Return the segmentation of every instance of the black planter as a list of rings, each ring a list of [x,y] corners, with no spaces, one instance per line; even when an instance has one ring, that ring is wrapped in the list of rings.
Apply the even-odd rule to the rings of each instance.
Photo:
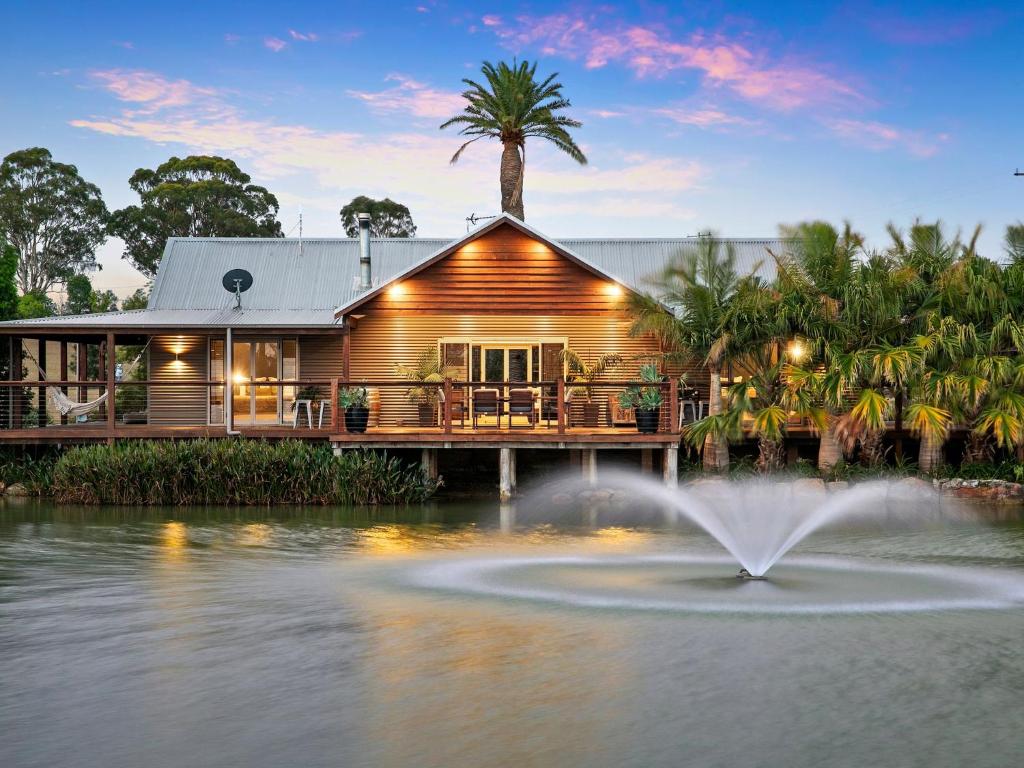
[[[652,410],[636,410],[635,415],[638,432],[645,434],[652,434],[657,433],[659,427],[660,417],[660,407]]]
[[[422,427],[428,427],[435,426],[436,407],[428,403],[419,403],[417,407],[418,413],[418,425]]]
[[[366,431],[369,417],[369,408],[354,406],[345,409],[345,423],[346,431],[352,433],[363,433]]]

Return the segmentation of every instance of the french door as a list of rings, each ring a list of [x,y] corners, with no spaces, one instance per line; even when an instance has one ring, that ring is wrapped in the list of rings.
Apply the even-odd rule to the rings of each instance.
[[[293,386],[283,387],[275,383],[284,380],[295,380],[297,376],[297,341],[293,339],[272,339],[233,341],[232,406],[234,422],[239,425],[281,424],[285,407],[290,406],[295,395]]]
[[[519,383],[524,383],[533,381],[535,347],[524,345],[494,345],[484,344],[481,348],[483,363],[479,380],[490,382],[505,381]]]

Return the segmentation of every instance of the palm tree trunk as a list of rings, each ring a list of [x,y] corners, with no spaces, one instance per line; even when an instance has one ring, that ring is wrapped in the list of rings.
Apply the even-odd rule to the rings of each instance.
[[[835,422],[833,421],[824,432],[821,433],[819,441],[819,449],[817,461],[817,465],[819,472],[826,473],[832,470],[840,461],[843,457],[842,448],[835,433]]]
[[[725,471],[729,465],[728,443],[724,438],[708,435],[703,448],[704,468],[711,471]],[[709,390],[709,416],[715,416],[721,413],[722,409],[721,390],[721,370],[719,366],[711,366],[709,370],[710,385]]]
[[[525,220],[523,196],[519,188],[522,172],[522,159],[517,143],[509,141],[504,143],[500,167],[500,183],[502,211],[510,214],[521,220]]]
[[[920,471],[929,474],[942,465],[942,454],[943,442],[938,436],[934,435],[924,430],[921,435],[919,452],[918,465]]]
[[[760,438],[758,442],[759,452],[757,464],[758,470],[763,474],[770,474],[778,472],[783,467],[783,442],[764,438]]]
[[[980,435],[972,431],[969,435],[963,458],[964,463],[983,463],[989,461],[993,458],[993,453],[988,435]]]
[[[866,466],[873,468],[878,468],[883,464],[885,453],[883,447],[884,430],[867,430],[861,438],[861,463]]]

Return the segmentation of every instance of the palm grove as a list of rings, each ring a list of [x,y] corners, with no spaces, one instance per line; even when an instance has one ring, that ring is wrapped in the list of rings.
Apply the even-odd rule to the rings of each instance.
[[[915,222],[905,234],[890,226],[891,244],[872,251],[851,227],[810,222],[782,228],[783,252],[766,254],[773,278],[739,273],[727,243],[703,237],[696,252],[669,265],[656,281],[656,294],[632,298],[633,332],[658,335],[669,358],[699,358],[708,370],[709,415],[690,426],[685,435],[711,470],[729,465],[729,443],[752,438],[757,444],[757,466],[764,472],[781,467],[783,439],[794,424],[808,425],[820,435],[817,467],[826,472],[853,456],[874,467],[886,460],[886,429],[901,425],[920,438],[919,468],[932,472],[942,460],[944,443],[956,427],[967,434],[966,459],[975,462],[1024,447],[1024,224],[1007,228],[1004,259],[997,261],[977,253],[977,232],[967,241],[947,236],[940,224]],[[226,158],[206,156],[173,157],[154,169],[139,168],[128,181],[139,202],[109,213],[96,186],[85,181],[74,166],[58,162],[43,148],[11,152],[0,165],[0,319],[54,314],[51,290],[62,285],[68,298],[61,310],[72,313],[117,309],[116,296],[93,290],[87,274],[97,268],[95,251],[109,235],[124,241],[124,257],[148,279],[154,277],[166,239],[175,236],[282,237],[277,198]],[[483,63],[483,81],[465,79],[465,109],[440,126],[457,128],[465,140],[450,160],[454,164],[471,143],[487,138],[501,143],[498,183],[502,210],[525,220],[524,187],[527,140],[546,141],[582,165],[588,161],[569,131],[582,125],[564,113],[571,106],[554,74],[538,81],[536,63]],[[413,237],[417,231],[408,208],[394,201],[359,196],[339,211],[346,235],[356,235],[358,212],[371,212],[374,237]],[[722,392],[720,383],[726,369],[746,371],[745,379]],[[124,309],[146,306],[145,290],[122,302]]]

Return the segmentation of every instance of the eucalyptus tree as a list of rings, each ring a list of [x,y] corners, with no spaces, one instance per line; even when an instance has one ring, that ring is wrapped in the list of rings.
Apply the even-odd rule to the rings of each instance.
[[[495,65],[485,61],[481,71],[485,79],[484,85],[468,78],[462,80],[468,88],[462,94],[468,103],[461,113],[445,121],[440,128],[460,126],[459,135],[472,137],[460,146],[451,159],[453,165],[470,144],[484,138],[498,139],[503,147],[499,175],[502,211],[525,221],[523,187],[527,139],[533,137],[547,141],[582,165],[588,161],[568,130],[583,127],[581,122],[559,113],[572,105],[562,93],[562,84],[556,81],[557,72],[538,82],[536,78],[537,64],[523,61],[510,66],[504,62]]]
[[[358,236],[359,227],[358,214],[367,212],[370,216],[370,233],[372,237],[385,238],[410,238],[415,236],[417,229],[408,207],[389,198],[380,200],[361,195],[354,198],[339,211],[341,222],[347,237],[354,238]]]
[[[16,249],[19,255],[17,278],[22,294],[44,295],[49,289],[73,275],[94,267],[96,249],[104,242],[108,212],[98,187],[84,180],[75,166],[55,161],[47,149],[36,147],[13,152],[0,161],[0,236]]]
[[[733,246],[709,235],[699,239],[694,250],[679,254],[653,282],[657,293],[631,295],[630,304],[633,318],[630,332],[633,336],[651,334],[660,340],[668,356],[677,360],[700,359],[708,370],[709,414],[705,423],[701,425],[704,467],[720,471],[728,466],[728,422],[722,416],[721,373],[724,365],[744,352],[756,327],[744,323],[732,305],[744,291],[751,290],[757,281],[753,274],[741,275],[736,268],[736,258]]]

